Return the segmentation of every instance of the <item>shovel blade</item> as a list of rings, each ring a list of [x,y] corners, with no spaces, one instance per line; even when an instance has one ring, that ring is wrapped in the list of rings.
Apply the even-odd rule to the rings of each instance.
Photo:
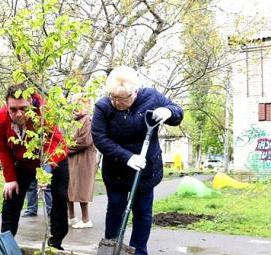
[[[115,240],[107,239],[102,239],[99,244],[97,255],[113,255],[113,252],[116,245],[116,241]],[[124,244],[122,244],[121,249],[119,255],[131,255],[135,254],[135,248]]]

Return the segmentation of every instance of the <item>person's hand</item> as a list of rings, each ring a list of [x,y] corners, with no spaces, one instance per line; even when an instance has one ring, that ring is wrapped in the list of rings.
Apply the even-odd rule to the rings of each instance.
[[[134,156],[133,154],[129,160],[128,159],[127,165],[135,170],[140,171],[140,170],[145,168],[146,164],[146,160],[145,157],[144,157],[140,155],[134,154]]]
[[[152,119],[153,119],[157,122],[163,123],[168,119],[171,117],[172,113],[168,108],[164,107],[160,107],[156,109],[155,109],[152,114]]]
[[[48,173],[52,173],[52,166],[49,164],[44,164],[42,167],[44,171]]]
[[[11,181],[13,182],[8,182],[4,183],[4,196],[5,200],[9,199],[9,198],[11,199],[12,198],[12,194],[15,189],[16,194],[19,194],[19,187],[17,181]]]

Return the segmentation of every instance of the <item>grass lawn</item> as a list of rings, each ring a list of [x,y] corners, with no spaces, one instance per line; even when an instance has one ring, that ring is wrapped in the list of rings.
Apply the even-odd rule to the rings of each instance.
[[[199,214],[213,215],[215,217],[213,221],[203,220],[189,225],[185,228],[208,232],[221,232],[231,234],[267,237],[271,237],[271,182],[267,183],[253,183],[246,190],[226,189],[222,190],[222,195],[218,197],[208,198],[184,197],[173,195],[161,201],[155,202],[154,207],[154,214],[162,212],[173,212]]]

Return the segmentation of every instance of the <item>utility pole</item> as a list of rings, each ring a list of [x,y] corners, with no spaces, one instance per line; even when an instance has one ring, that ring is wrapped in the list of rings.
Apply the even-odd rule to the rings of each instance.
[[[229,137],[230,119],[230,77],[231,71],[229,67],[227,70],[226,86],[225,91],[226,89],[226,93],[225,112],[225,125],[224,142],[224,172],[228,172],[229,168]]]

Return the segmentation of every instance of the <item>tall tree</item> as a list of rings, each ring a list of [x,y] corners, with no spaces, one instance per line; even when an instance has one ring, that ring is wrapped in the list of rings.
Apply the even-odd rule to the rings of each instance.
[[[194,74],[193,70],[186,69],[186,65],[190,63],[185,61],[185,55],[190,52],[183,50],[182,43],[186,36],[186,31],[183,26],[186,22],[195,22],[190,17],[196,12],[194,3],[198,1],[184,0],[179,1],[173,0],[168,1],[154,0],[136,0],[138,1],[118,0],[113,1],[105,0],[96,1],[92,0],[85,1],[65,0],[58,0],[59,7],[57,12],[54,13],[54,18],[60,15],[69,15],[80,21],[89,21],[93,28],[82,39],[76,50],[67,52],[57,59],[57,64],[54,68],[50,70],[50,76],[52,81],[62,82],[68,75],[72,76],[75,74],[82,77],[82,84],[87,84],[98,74],[108,74],[113,67],[117,65],[124,64],[133,66],[139,70],[144,78],[152,85],[157,87],[162,91],[172,97],[180,97],[185,96],[190,84],[204,76],[204,72]],[[2,15],[2,24],[21,9],[32,10],[34,3],[39,2],[32,0],[4,0],[0,3],[2,6],[1,10],[7,10]],[[201,60],[207,61],[208,70],[217,68],[220,62],[211,62],[216,65],[212,67],[207,58]]]
[[[10,51],[1,58],[0,67],[0,81],[3,85],[10,84],[11,78],[18,80],[27,78],[36,88],[43,89],[46,93],[52,89],[55,93],[68,95],[87,88],[87,94],[93,94],[99,84],[103,82],[104,77],[97,79],[99,75],[106,76],[113,67],[122,64],[130,65],[139,70],[143,80],[178,101],[189,111],[191,123],[196,124],[197,132],[189,129],[189,124],[184,124],[186,133],[192,137],[200,161],[200,151],[207,152],[210,148],[217,151],[221,151],[224,137],[224,124],[225,82],[215,78],[218,74],[217,70],[223,70],[228,61],[225,56],[227,52],[216,29],[211,0],[170,0],[166,1],[156,0],[97,0],[3,0],[0,4],[0,23],[5,32]],[[213,137],[207,135],[213,132]]]
[[[196,165],[199,166],[202,157],[202,153],[217,153],[221,154],[223,150],[223,139],[225,130],[224,126],[225,90],[225,86],[222,82],[219,86],[215,77],[221,75],[218,71],[214,72],[214,67],[221,65],[221,57],[224,52],[221,38],[215,24],[214,14],[208,8],[212,1],[209,0],[205,1],[194,1],[193,6],[194,10],[189,17],[184,18],[184,24],[186,37],[183,40],[186,53],[184,58],[185,66],[185,72],[182,73],[184,77],[188,74],[188,80],[193,80],[189,85],[188,108],[188,117],[186,126],[188,133],[192,138],[193,142],[193,148],[196,155]],[[196,74],[197,80],[192,76]],[[219,69],[220,72],[225,70]]]

